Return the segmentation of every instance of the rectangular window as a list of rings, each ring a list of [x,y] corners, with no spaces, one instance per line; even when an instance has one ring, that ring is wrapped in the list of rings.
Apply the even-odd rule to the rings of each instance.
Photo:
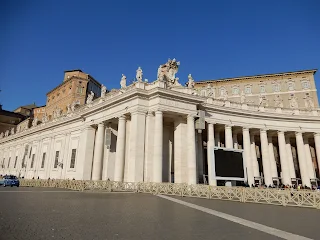
[[[232,89],[232,94],[235,95],[239,95],[239,88],[235,87],[233,88]]]
[[[74,168],[75,167],[76,153],[76,149],[72,149],[71,160],[70,164],[70,168]]]
[[[280,84],[274,84],[273,87],[274,92],[280,92]]]
[[[288,90],[290,91],[294,91],[294,83],[293,82],[289,82],[288,85]]]
[[[303,81],[302,84],[302,88],[305,89],[309,89],[310,87],[310,82],[308,81]]]
[[[251,94],[251,86],[246,86],[245,89],[245,94]]]
[[[9,157],[8,164],[7,163],[7,168],[9,168],[10,164],[11,157]]]
[[[260,93],[265,93],[265,85],[261,85],[260,88]]]
[[[17,160],[18,160],[18,156],[16,156],[14,166],[14,168],[16,168]]]
[[[34,164],[35,156],[35,154],[32,154],[31,168],[33,168]]]
[[[46,155],[46,151],[45,153],[44,151],[41,164],[41,168],[44,168]]]
[[[59,151],[56,151],[55,160],[54,164],[54,168],[57,168],[59,159]]]

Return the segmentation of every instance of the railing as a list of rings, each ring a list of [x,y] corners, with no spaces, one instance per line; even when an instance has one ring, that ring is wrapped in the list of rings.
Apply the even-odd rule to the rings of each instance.
[[[78,191],[93,190],[102,190],[110,192],[128,191],[130,192],[169,195],[188,197],[194,197],[210,199],[227,200],[233,201],[255,203],[288,206],[306,207],[320,209],[320,192],[316,191],[304,190],[302,191],[290,189],[266,189],[254,188],[232,187],[217,187],[205,185],[192,185],[172,183],[135,183],[125,182],[103,181],[77,180],[48,180],[20,179],[20,186],[37,187],[50,187],[70,189]]]

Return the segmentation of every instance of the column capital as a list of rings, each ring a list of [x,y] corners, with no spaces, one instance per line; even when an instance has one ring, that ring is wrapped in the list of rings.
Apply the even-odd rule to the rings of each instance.
[[[280,134],[285,134],[285,131],[279,130],[277,130],[277,134],[279,135]]]
[[[261,128],[260,131],[260,133],[267,133],[267,130],[269,130],[265,128]]]
[[[118,117],[119,121],[123,121],[126,120],[126,116],[124,115],[122,115]]]
[[[302,131],[296,131],[295,134],[297,136],[302,136],[303,131],[302,133]]]
[[[316,132],[312,134],[314,134],[314,136],[320,136],[320,133]]]
[[[187,117],[187,119],[194,119],[195,117],[195,115],[193,114],[189,114]]]
[[[251,130],[247,127],[242,127],[242,130],[244,131],[248,131]]]
[[[147,112],[147,110],[139,108],[135,109],[131,112],[131,115],[138,114],[144,114],[144,116]]]
[[[149,117],[153,116],[153,111],[147,111],[147,116],[149,116]]]
[[[96,124],[98,125],[96,126],[100,127],[105,125],[105,123],[104,122],[100,122]]]
[[[155,115],[163,115],[163,112],[159,110],[157,110],[153,113],[155,113]]]
[[[231,130],[232,126],[231,124],[230,124],[225,124],[225,128],[230,128]]]

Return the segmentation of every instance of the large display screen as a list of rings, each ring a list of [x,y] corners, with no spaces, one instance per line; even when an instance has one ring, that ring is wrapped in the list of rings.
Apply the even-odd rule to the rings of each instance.
[[[220,149],[216,149],[218,150],[214,150],[215,158],[215,166],[216,176],[219,177],[241,178],[245,178],[244,177],[243,157],[242,152],[239,152],[227,151]]]

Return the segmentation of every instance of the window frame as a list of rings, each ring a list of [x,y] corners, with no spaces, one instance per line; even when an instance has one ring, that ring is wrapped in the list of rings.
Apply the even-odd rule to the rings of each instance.
[[[71,150],[71,155],[69,168],[71,169],[75,169],[76,162],[77,150],[78,149],[74,148]]]
[[[46,152],[43,152],[41,164],[41,167],[39,168],[43,169],[45,165],[46,156]]]
[[[57,169],[58,168],[58,164],[59,160],[60,151],[56,151],[54,165],[54,169]]]

